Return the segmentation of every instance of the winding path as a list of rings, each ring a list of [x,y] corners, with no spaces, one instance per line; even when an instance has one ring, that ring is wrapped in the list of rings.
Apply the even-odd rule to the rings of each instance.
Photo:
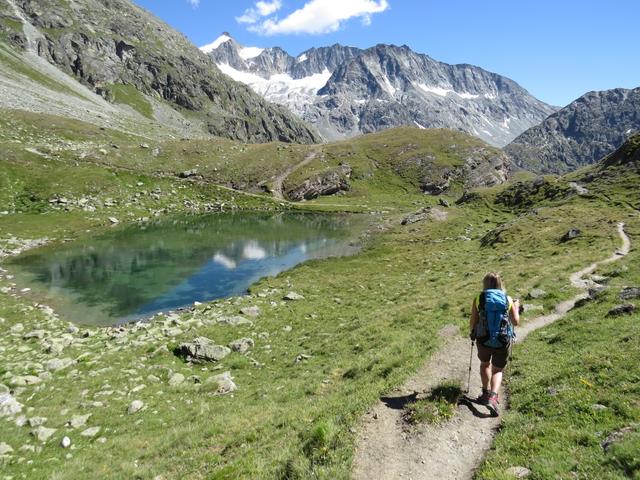
[[[306,157],[302,161],[294,165],[289,166],[286,170],[275,178],[273,184],[273,194],[275,199],[283,201],[286,200],[284,193],[284,182],[288,176],[292,174],[295,171],[310,163],[317,157],[319,152],[315,150],[306,155]]]
[[[445,380],[457,379],[466,386],[470,348],[469,341],[460,337],[456,329],[446,328],[440,332],[446,339],[442,348],[394,394],[382,399],[372,410],[365,415],[358,433],[356,453],[354,461],[353,478],[357,480],[411,479],[416,480],[471,479],[475,470],[492,444],[500,419],[489,416],[485,408],[469,402],[460,403],[455,418],[443,425],[423,425],[416,429],[409,429],[402,418],[403,408],[406,404],[427,396],[424,392],[428,392]],[[570,276],[571,285],[584,290],[572,298],[558,304],[551,314],[534,318],[518,330],[518,342],[524,340],[529,333],[559,319],[575,306],[576,301],[587,297],[586,289],[594,285],[593,281],[583,278],[601,265],[613,262],[628,254],[630,250],[630,241],[624,230],[624,224],[620,223],[616,228],[623,244],[610,258],[594,263]],[[474,350],[470,396],[480,392],[479,365]],[[502,391],[501,399],[504,405],[506,400]]]

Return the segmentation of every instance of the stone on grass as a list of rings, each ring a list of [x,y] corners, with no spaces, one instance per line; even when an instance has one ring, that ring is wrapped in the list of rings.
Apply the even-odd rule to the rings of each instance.
[[[184,356],[187,360],[196,361],[220,361],[232,351],[228,348],[221,345],[217,345],[211,340],[205,337],[196,337],[193,341],[180,344],[176,350],[179,355]]]
[[[620,292],[619,297],[619,299],[624,300],[630,300],[640,298],[640,287],[626,287]]]
[[[40,377],[31,375],[26,375],[24,376],[17,376],[9,378],[9,384],[13,386],[22,386],[35,385],[41,383],[42,379]]]
[[[46,424],[47,418],[45,417],[33,417],[28,419],[28,423],[30,427],[36,427],[42,425],[44,425],[45,422]]]
[[[61,447],[67,449],[65,448],[69,448],[71,445],[71,440],[68,436],[64,436],[61,441]]]
[[[114,225],[119,223],[119,220],[115,217],[109,217],[108,219],[113,225],[114,223]]]
[[[92,414],[87,414],[85,415],[78,415],[74,416],[67,422],[70,427],[74,428],[78,428],[84,426]]]
[[[10,393],[0,393],[0,418],[5,417],[11,417],[21,412],[22,410],[22,404],[15,399]]]
[[[45,330],[35,330],[28,333],[23,336],[24,339],[34,339],[32,338],[40,339],[44,338],[45,334]]]
[[[635,305],[631,304],[622,304],[616,306],[610,310],[609,311],[606,316],[618,316],[626,314],[630,314],[634,312],[636,309]]]
[[[57,371],[68,367],[74,363],[74,362],[71,358],[67,358],[57,359],[58,358],[47,361],[45,365],[45,369],[49,371]]]
[[[532,289],[527,296],[530,299],[537,299],[545,297],[547,294],[544,290],[537,288]]]
[[[252,306],[248,307],[245,307],[240,310],[240,313],[247,316],[252,317],[258,317],[260,314],[260,308],[257,306]]]
[[[238,315],[239,316],[220,317],[217,321],[217,323],[232,326],[240,326],[245,325],[252,326],[253,322],[243,317]]]
[[[129,405],[128,410],[127,409],[128,414],[134,414],[141,410],[144,406],[144,403],[140,400],[135,400]]]
[[[181,384],[185,381],[185,377],[183,374],[179,373],[175,373],[173,374],[172,374],[168,381],[169,385],[172,386],[177,386]]]
[[[284,296],[284,300],[293,301],[303,300],[305,297],[293,291],[291,291]]]
[[[229,346],[231,350],[242,354],[246,353],[249,349],[254,347],[254,340],[250,338],[241,338],[230,343]]]
[[[56,429],[44,427],[45,426],[39,426],[30,433],[39,441],[42,442],[46,442],[56,431]]]
[[[212,385],[211,384],[215,385],[215,394],[222,395],[230,393],[236,390],[237,387],[233,380],[229,371],[226,372],[213,376],[207,379],[206,384]]]
[[[618,442],[622,440],[629,434],[633,432],[637,429],[637,425],[635,426],[630,426],[624,427],[609,434],[605,440],[601,444],[602,449],[607,453],[611,446]]]
[[[518,466],[514,466],[516,467],[511,467],[507,469],[507,473],[517,479],[521,479],[526,478],[531,475],[532,472],[527,468],[526,467]]]
[[[95,436],[100,432],[101,428],[102,427],[97,426],[95,427],[91,427],[86,429],[82,432],[80,434],[81,436],[90,438]]]
[[[573,228],[569,230],[561,237],[561,242],[566,242],[570,240],[574,239],[581,235],[581,230]]]
[[[7,455],[13,452],[14,451],[12,447],[9,445],[3,442],[0,442],[0,456]]]

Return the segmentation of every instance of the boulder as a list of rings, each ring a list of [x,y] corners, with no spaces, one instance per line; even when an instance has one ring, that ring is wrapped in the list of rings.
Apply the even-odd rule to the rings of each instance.
[[[251,306],[249,307],[245,307],[240,310],[240,314],[248,316],[251,317],[258,317],[260,314],[260,308],[257,306]]]
[[[95,436],[100,432],[101,428],[102,427],[97,426],[95,427],[91,427],[86,429],[82,432],[80,434],[81,436],[90,438]]]
[[[38,441],[42,442],[46,442],[57,430],[52,428],[47,428],[43,426],[40,426],[30,432]]]
[[[622,304],[616,306],[610,310],[609,311],[606,316],[608,317],[613,316],[618,316],[626,314],[630,314],[634,312],[636,309],[635,305],[631,304]]]
[[[176,352],[178,355],[182,356],[191,361],[220,361],[232,351],[225,346],[217,345],[211,340],[205,337],[198,337],[191,342],[182,343],[177,347]]]
[[[532,472],[528,468],[520,466],[514,466],[516,467],[511,467],[507,470],[507,474],[517,479],[521,479],[526,478],[530,476]]]
[[[129,405],[128,410],[127,409],[128,414],[134,414],[141,410],[144,406],[144,403],[140,400],[135,400]]]
[[[402,225],[407,225],[427,220],[444,221],[447,217],[447,212],[437,208],[431,207],[425,207],[419,211],[408,215],[401,222]]]
[[[249,338],[241,338],[230,343],[229,346],[233,352],[237,352],[241,354],[245,354],[251,348],[253,348],[255,343],[253,339]]]
[[[170,377],[167,383],[171,386],[177,386],[181,384],[185,381],[185,377],[183,374],[179,373],[173,373]]]
[[[322,196],[332,195],[342,191],[348,191],[350,188],[349,182],[352,172],[351,166],[344,164],[336,169],[312,176],[299,185],[288,191],[286,195],[290,200],[295,201],[310,200]]]
[[[10,417],[16,415],[22,411],[22,406],[11,394],[7,392],[8,393],[0,393],[0,418],[5,417]]]
[[[289,301],[295,301],[302,300],[305,298],[302,295],[292,291],[288,293],[283,297],[283,299]]]
[[[573,228],[569,230],[561,237],[560,241],[564,243],[565,242],[569,241],[576,238],[581,235],[581,230]]]
[[[221,374],[213,376],[207,379],[206,384],[209,385],[215,385],[215,394],[222,395],[230,393],[236,390],[237,387],[232,378],[230,372],[227,371]]]
[[[43,339],[45,335],[45,331],[43,330],[35,330],[28,333],[23,336],[24,339],[34,339],[32,338],[39,339]]]
[[[9,445],[3,442],[0,442],[0,456],[8,455],[9,454],[13,452],[13,448]]]
[[[607,453],[611,446],[618,442],[622,440],[629,434],[635,431],[637,428],[637,426],[630,426],[624,427],[611,433],[601,444],[601,448]]]
[[[181,172],[178,174],[179,178],[188,178],[196,176],[198,171],[196,170],[198,169],[190,169],[192,170],[188,170]]]
[[[61,441],[61,447],[67,449],[65,448],[69,448],[71,445],[71,440],[68,436],[64,436]]]
[[[619,296],[619,300],[630,300],[640,298],[640,287],[626,287],[620,292]]]
[[[245,325],[252,326],[253,322],[241,316],[226,316],[224,317],[220,317],[217,321],[217,323],[226,325],[235,326],[240,326]]]
[[[84,426],[92,414],[87,414],[85,415],[77,415],[72,417],[66,424],[73,428],[78,428]]]
[[[45,365],[45,369],[49,371],[57,371],[68,367],[75,362],[70,358],[64,358],[62,359],[54,359],[47,361]]]
[[[537,299],[545,297],[548,294],[543,290],[538,288],[534,288],[528,293],[527,298],[530,299]]]

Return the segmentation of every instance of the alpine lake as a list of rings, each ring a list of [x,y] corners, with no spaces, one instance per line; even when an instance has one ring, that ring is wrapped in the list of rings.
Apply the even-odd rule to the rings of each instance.
[[[64,318],[81,325],[108,326],[147,318],[159,312],[166,312],[217,299],[245,294],[250,286],[262,278],[275,275],[308,260],[357,254],[357,238],[371,223],[371,219],[364,215],[301,213],[280,213],[273,214],[243,213],[184,216],[122,227],[96,237],[34,249],[12,260],[8,265],[20,287],[28,287],[34,300],[49,305]]]

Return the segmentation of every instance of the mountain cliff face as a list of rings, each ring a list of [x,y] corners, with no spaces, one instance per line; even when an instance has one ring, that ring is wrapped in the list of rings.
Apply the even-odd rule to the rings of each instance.
[[[227,75],[250,86],[267,99],[287,106],[305,120],[316,126],[326,139],[334,140],[377,131],[396,126],[409,125],[421,128],[450,128],[473,134],[495,146],[504,146],[524,130],[539,123],[556,109],[534,98],[525,90],[509,79],[470,65],[449,65],[414,52],[408,47],[380,45],[365,50],[337,45],[309,50],[294,58],[279,48],[261,49],[241,46],[225,33],[213,43],[202,48]]]
[[[561,110],[552,115],[539,125],[526,131],[507,146],[505,150],[519,167],[538,172],[553,173],[566,172],[588,164],[592,164],[622,145],[627,138],[635,132],[640,131],[640,88],[634,89],[617,89],[587,93]]]
[[[155,17],[126,0],[85,0],[81,2],[60,0],[0,0],[0,21],[4,39],[14,47],[32,51],[108,100],[112,100],[126,88],[127,95],[142,96],[144,101],[160,101],[174,109],[213,135],[254,142],[280,141],[310,143],[319,139],[316,133],[285,109],[268,103],[244,86],[233,81],[219,72],[214,63],[183,36]]]

